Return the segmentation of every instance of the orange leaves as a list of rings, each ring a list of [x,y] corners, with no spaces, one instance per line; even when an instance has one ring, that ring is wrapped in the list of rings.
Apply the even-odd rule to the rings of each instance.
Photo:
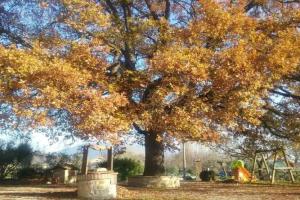
[[[209,60],[210,51],[203,48],[195,47],[191,48],[187,48],[180,45],[176,45],[171,48],[165,49],[157,53],[156,57],[152,60],[151,69],[152,71],[161,70],[157,68],[160,66],[164,66],[163,73],[164,71],[165,76],[175,76],[176,82],[181,75],[186,76],[190,79],[194,81],[201,81],[206,79],[208,71],[207,70]]]
[[[64,57],[60,56],[54,56],[38,45],[34,45],[34,49],[24,50],[13,48],[5,48],[1,46],[0,59],[2,66],[0,70],[2,77],[0,84],[1,90],[5,95],[1,96],[1,100],[8,102],[14,106],[15,113],[19,115],[33,120],[35,125],[46,126],[51,126],[51,120],[47,114],[48,109],[64,109],[71,113],[74,128],[82,132],[96,136],[102,136],[102,139],[117,140],[119,131],[124,131],[129,128],[129,124],[124,114],[119,111],[119,107],[124,107],[127,103],[127,99],[122,93],[118,93],[111,87],[105,74],[105,70],[107,66],[103,59],[95,56],[87,45],[79,45],[75,44]],[[106,96],[102,93],[109,92]],[[43,108],[43,112],[38,111]],[[105,53],[105,49],[101,52]]]
[[[263,98],[267,95],[267,90],[271,88],[281,77],[294,72],[300,61],[299,46],[299,32],[294,28],[283,27],[281,23],[277,23],[275,18],[257,20],[246,15],[240,7],[223,7],[214,1],[200,1],[199,17],[192,22],[186,27],[173,35],[174,41],[167,47],[162,48],[157,53],[151,63],[151,71],[158,71],[165,76],[161,90],[175,93],[179,96],[187,96],[184,105],[175,105],[170,115],[162,115],[166,118],[165,122],[169,124],[161,125],[179,137],[187,132],[191,134],[190,136],[195,138],[201,136],[201,130],[208,133],[212,130],[207,125],[208,121],[225,126],[235,127],[239,117],[253,124],[259,124],[259,118],[264,112],[262,108],[264,104]],[[186,92],[192,89],[191,85],[196,85],[200,82],[209,82],[208,93],[200,93],[200,97],[195,96],[194,92]],[[267,23],[272,24],[271,31],[265,28]],[[197,101],[201,102],[202,107],[195,107]],[[210,120],[201,123],[202,118]],[[168,88],[171,83],[172,87]]]
[[[81,1],[83,0],[63,0],[62,2],[64,3],[68,10],[69,11],[70,19],[67,20],[67,23],[72,27],[81,31],[84,31],[88,29],[88,25],[89,23],[93,25],[98,26],[98,28],[107,26],[109,21],[108,16],[105,15],[101,6],[93,0]],[[78,20],[73,20],[76,19]]]
[[[20,105],[18,109],[26,112],[26,103],[35,107],[54,108],[64,108],[70,112],[76,128],[86,135],[100,136],[115,141],[119,133],[128,130],[132,122],[137,122],[146,129],[162,133],[166,132],[175,137],[205,140],[215,139],[219,127],[225,126],[235,127],[238,116],[255,124],[262,113],[263,98],[267,95],[266,91],[284,76],[294,72],[300,62],[299,33],[295,26],[299,19],[299,11],[281,11],[264,18],[256,19],[244,13],[244,4],[221,4],[212,0],[200,1],[194,5],[195,11],[193,18],[184,25],[176,25],[161,14],[166,6],[156,7],[164,3],[151,4],[160,20],[155,19],[150,13],[135,13],[141,11],[148,12],[143,1],[120,2],[113,1],[114,6],[119,9],[108,12],[102,8],[107,5],[101,1],[87,0],[62,0],[66,8],[65,22],[80,38],[72,41],[59,38],[41,37],[39,42],[35,42],[32,50],[0,47],[0,57],[1,89],[7,101]],[[179,19],[185,17],[184,9],[178,4],[170,7],[173,17]],[[29,94],[33,87],[39,92],[34,98],[24,95],[13,95],[17,91]],[[141,102],[133,101],[133,93],[139,98],[145,98]],[[156,81],[155,76],[160,77]]]
[[[286,29],[288,30],[280,31],[278,32],[278,36],[274,42],[276,42],[273,47],[273,48],[270,53],[269,52],[270,56],[268,59],[269,64],[270,62],[270,67],[273,67],[274,71],[279,71],[277,72],[281,74],[288,73],[290,69],[296,69],[300,61],[300,49],[299,51],[300,43],[300,33],[292,29]]]

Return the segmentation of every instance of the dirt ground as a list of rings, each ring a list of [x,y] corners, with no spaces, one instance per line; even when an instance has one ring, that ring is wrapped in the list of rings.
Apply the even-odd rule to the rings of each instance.
[[[230,184],[214,183],[192,182],[185,182],[187,183],[182,183],[180,189],[155,189],[137,188],[121,186],[118,186],[118,199],[149,199],[178,200],[183,199],[216,200],[300,200],[300,185],[294,185],[286,186],[278,185],[269,185],[247,184]],[[71,200],[76,199],[76,187],[70,187],[55,185],[56,186],[50,185],[24,186],[25,185],[12,186],[0,185],[0,200],[32,200],[39,199],[43,200],[54,199],[69,199]]]

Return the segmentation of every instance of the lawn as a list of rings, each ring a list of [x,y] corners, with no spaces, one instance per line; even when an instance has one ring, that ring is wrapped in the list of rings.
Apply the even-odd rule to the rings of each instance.
[[[186,182],[178,189],[155,189],[137,188],[122,186],[118,186],[118,199],[161,199],[165,200],[178,199],[187,199],[220,200],[266,200],[300,200],[300,189],[299,185],[279,185],[257,184],[232,184],[214,183],[192,182]],[[46,185],[26,186],[22,185],[14,186],[6,186],[2,185],[0,188],[0,200],[12,200],[19,199],[26,200],[39,199],[43,200],[54,199],[76,199],[76,187],[69,187],[57,185],[51,186]]]

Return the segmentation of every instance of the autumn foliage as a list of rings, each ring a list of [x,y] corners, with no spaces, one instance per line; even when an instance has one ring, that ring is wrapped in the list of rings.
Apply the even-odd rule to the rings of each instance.
[[[105,1],[98,3],[92,0],[62,0],[62,5],[66,8],[60,19],[76,35],[77,39],[65,39],[58,34],[42,35],[32,43],[32,48],[0,47],[1,100],[13,105],[15,112],[33,120],[33,125],[51,125],[51,119],[46,113],[51,109],[63,109],[70,113],[72,124],[82,137],[94,137],[117,142],[119,137],[135,126],[141,133],[154,134],[157,141],[168,144],[171,138],[206,141],[217,140],[219,133],[228,128],[239,129],[238,123],[241,119],[258,125],[263,114],[264,99],[275,83],[296,70],[300,62],[300,34],[296,27],[300,20],[300,13],[298,9],[276,7],[276,11],[264,16],[254,17],[245,12],[245,4],[237,3],[218,3],[218,1],[192,1],[193,13],[189,16],[181,6],[172,1]]]

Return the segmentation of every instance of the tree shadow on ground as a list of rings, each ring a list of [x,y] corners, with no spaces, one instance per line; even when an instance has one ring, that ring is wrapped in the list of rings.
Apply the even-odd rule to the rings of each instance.
[[[11,194],[13,193],[2,193],[0,194],[0,199],[2,199],[1,197],[3,197],[3,198],[7,196],[17,199],[18,198],[30,197],[33,198],[39,198],[56,199],[77,199],[77,195],[76,191],[72,191],[70,192],[53,192],[41,193],[31,192],[27,193],[23,192],[21,193],[17,193]]]
[[[23,189],[23,187],[27,188],[25,187],[36,188],[51,188],[49,189],[58,188],[76,188],[76,185],[72,185],[60,184],[53,184],[49,185],[45,184],[6,184],[0,183],[0,187],[15,187],[13,188],[18,187],[22,187]]]

